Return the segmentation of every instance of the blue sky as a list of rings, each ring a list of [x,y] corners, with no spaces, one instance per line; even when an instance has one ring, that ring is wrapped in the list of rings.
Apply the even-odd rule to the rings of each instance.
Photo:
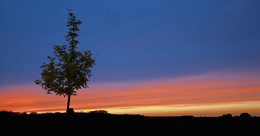
[[[43,62],[47,61],[46,56],[52,55],[53,45],[59,45],[66,44],[65,37],[67,30],[66,26],[67,16],[66,8],[72,8],[79,18],[83,23],[80,27],[79,50],[91,49],[95,57],[98,53],[96,60],[96,65],[93,69],[93,77],[91,82],[96,83],[103,82],[134,81],[142,81],[167,78],[174,78],[211,72],[224,70],[249,72],[252,71],[259,71],[260,67],[260,1],[256,0],[130,0],[77,0],[73,1],[63,0],[0,0],[0,49],[0,87],[2,87],[25,84],[32,84],[35,79],[40,78],[41,66]]]

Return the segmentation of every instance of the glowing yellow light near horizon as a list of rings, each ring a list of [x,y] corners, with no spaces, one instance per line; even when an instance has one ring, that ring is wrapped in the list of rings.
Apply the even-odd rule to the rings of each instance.
[[[202,105],[176,105],[158,106],[154,106],[134,107],[126,107],[110,108],[104,109],[110,112],[108,113],[119,114],[141,114],[151,116],[161,115],[168,116],[173,116],[190,115],[194,115],[196,116],[201,115],[218,116],[227,113],[231,113],[235,115],[238,115],[243,112],[247,112],[260,113],[260,101],[249,101],[245,102],[227,103],[226,103]]]
[[[228,113],[230,113],[234,115],[238,115],[243,112],[247,112],[255,116],[260,116],[260,101],[246,101],[242,102],[236,102],[209,104],[201,104],[193,105],[195,104],[189,105],[190,104],[182,105],[171,105],[151,106],[141,106],[125,107],[105,108],[101,110],[107,110],[109,113],[116,114],[139,114],[147,116],[180,116],[184,115],[205,116],[219,116]],[[91,109],[85,110],[75,109],[75,112],[87,112],[95,110],[99,110],[101,109]],[[54,112],[66,112],[64,111],[51,111]],[[40,113],[45,113],[43,112],[37,112]]]

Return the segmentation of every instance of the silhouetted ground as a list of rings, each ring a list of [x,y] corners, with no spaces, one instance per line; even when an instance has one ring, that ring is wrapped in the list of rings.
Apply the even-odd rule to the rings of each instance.
[[[36,114],[21,114],[10,112],[1,111],[0,114],[0,120],[2,125],[9,129],[22,130],[26,132],[32,130],[43,132],[47,132],[51,130],[54,130],[58,132],[64,132],[75,133],[79,132],[84,133],[85,131],[88,133],[114,133],[122,131],[124,135],[129,134],[134,134],[138,132],[146,133],[161,133],[168,132],[176,133],[174,132],[189,133],[205,133],[210,135],[215,134],[223,134],[230,133],[245,134],[249,135],[251,133],[253,134],[259,130],[260,117],[243,116],[239,117],[224,116],[220,117],[195,117],[191,116],[173,117],[147,117],[140,115],[117,115],[105,113],[106,114],[94,113],[76,113],[72,114],[60,113]]]

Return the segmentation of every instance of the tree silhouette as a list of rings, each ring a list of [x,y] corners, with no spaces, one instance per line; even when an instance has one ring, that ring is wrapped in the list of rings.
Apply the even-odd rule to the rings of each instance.
[[[250,118],[252,116],[248,113],[241,113],[240,116],[242,118]]]
[[[91,72],[90,68],[92,68],[95,64],[95,60],[91,58],[92,54],[90,50],[87,50],[83,52],[76,51],[77,47],[76,45],[80,42],[76,39],[79,35],[77,33],[79,30],[78,26],[82,23],[79,19],[78,21],[71,9],[67,9],[69,15],[67,23],[67,26],[69,30],[66,36],[66,40],[69,44],[69,46],[65,45],[60,46],[55,44],[54,49],[54,57],[48,56],[50,63],[45,63],[41,66],[42,70],[41,76],[41,80],[35,80],[36,85],[40,85],[44,90],[47,90],[47,94],[53,92],[58,95],[68,96],[67,107],[67,113],[69,112],[70,100],[71,95],[76,95],[76,90],[83,88],[88,88],[87,82],[91,76]]]

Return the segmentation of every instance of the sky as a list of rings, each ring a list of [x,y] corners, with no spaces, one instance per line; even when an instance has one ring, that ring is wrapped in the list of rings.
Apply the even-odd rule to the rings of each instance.
[[[66,0],[0,0],[0,110],[23,111],[30,112],[35,111],[40,112],[65,111],[66,105],[66,98],[52,94],[48,96],[44,90],[34,84],[34,80],[41,78],[41,66],[44,62],[48,62],[47,57],[53,55],[53,46],[67,44],[65,37],[67,31],[66,22],[68,17],[66,8],[72,8],[79,19],[83,22],[80,26],[78,47],[79,51],[91,50],[96,60],[96,64],[92,70],[92,77],[88,88],[79,90],[77,96],[72,96],[71,107],[78,111],[86,111],[98,109],[105,109],[112,113],[121,113],[141,114],[153,116],[179,115],[218,116],[228,112],[238,116],[241,112],[248,112],[256,116],[260,116],[260,16],[260,1],[256,0],[133,0],[76,0],[72,1]]]

